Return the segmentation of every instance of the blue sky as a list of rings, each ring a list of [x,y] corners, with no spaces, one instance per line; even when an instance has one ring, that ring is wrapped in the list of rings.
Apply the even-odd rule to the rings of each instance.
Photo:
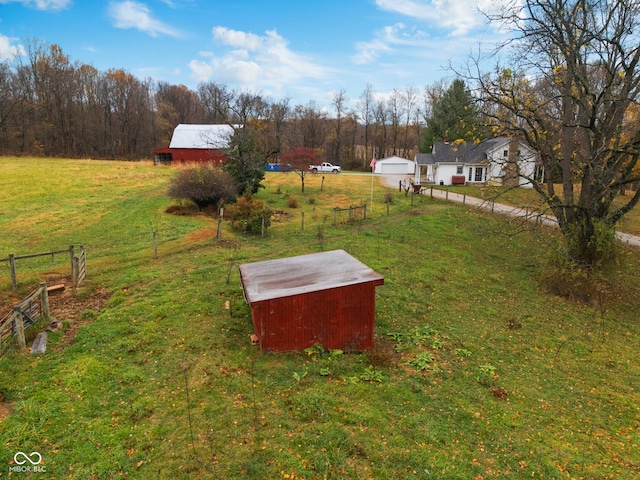
[[[509,0],[175,0],[105,1],[71,0],[0,0],[0,59],[10,59],[23,53],[25,44],[30,38],[59,45],[72,61],[92,65],[101,71],[122,68],[138,77],[184,85],[195,90],[199,82],[214,81],[232,88],[260,93],[274,100],[289,97],[292,103],[305,105],[312,100],[321,105],[328,105],[335,91],[344,90],[348,99],[356,100],[369,83],[380,96],[412,86],[419,88],[453,78],[447,63],[461,64],[481,44],[486,49],[500,34],[488,27],[478,9],[498,8]]]

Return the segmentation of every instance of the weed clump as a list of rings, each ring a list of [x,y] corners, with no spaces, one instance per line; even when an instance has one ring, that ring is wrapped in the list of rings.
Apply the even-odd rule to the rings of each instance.
[[[287,199],[287,207],[290,208],[298,208],[298,200],[297,196],[293,195],[289,195]]]
[[[394,347],[393,343],[384,338],[377,338],[374,343],[374,346],[366,352],[367,357],[370,363],[373,367],[386,368],[392,368],[397,366],[399,355]]]

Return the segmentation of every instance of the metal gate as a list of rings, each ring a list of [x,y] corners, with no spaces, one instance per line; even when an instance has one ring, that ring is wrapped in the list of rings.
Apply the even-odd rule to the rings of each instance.
[[[86,266],[86,250],[84,246],[80,246],[80,251],[78,256],[73,256],[73,267],[72,276],[74,283],[76,287],[78,286],[85,280],[87,271]]]

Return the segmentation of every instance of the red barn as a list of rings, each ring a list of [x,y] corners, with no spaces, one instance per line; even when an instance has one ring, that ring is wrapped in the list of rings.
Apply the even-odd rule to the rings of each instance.
[[[222,152],[227,148],[237,126],[233,126],[225,124],[204,125],[190,124],[179,124],[175,129],[169,147],[154,149],[153,154],[155,165],[166,164],[175,164],[199,162],[214,162],[218,164],[227,159]]]
[[[353,351],[365,350],[373,347],[375,311],[375,287],[384,284],[384,278],[343,250],[319,253],[239,265],[240,272],[245,298],[251,308],[254,331],[263,350],[272,351],[297,351],[319,344],[326,348]]]

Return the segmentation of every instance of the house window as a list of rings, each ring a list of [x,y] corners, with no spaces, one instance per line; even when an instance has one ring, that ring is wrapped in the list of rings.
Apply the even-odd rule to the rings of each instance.
[[[463,173],[463,166],[457,166],[457,169],[456,174],[458,175],[462,175]]]
[[[486,181],[485,175],[487,170],[483,167],[470,167],[469,169],[468,180],[470,182],[481,182]]]
[[[508,150],[503,150],[503,157],[508,157]]]
[[[535,166],[535,175],[534,177],[537,182],[544,182],[544,166],[539,164]]]

